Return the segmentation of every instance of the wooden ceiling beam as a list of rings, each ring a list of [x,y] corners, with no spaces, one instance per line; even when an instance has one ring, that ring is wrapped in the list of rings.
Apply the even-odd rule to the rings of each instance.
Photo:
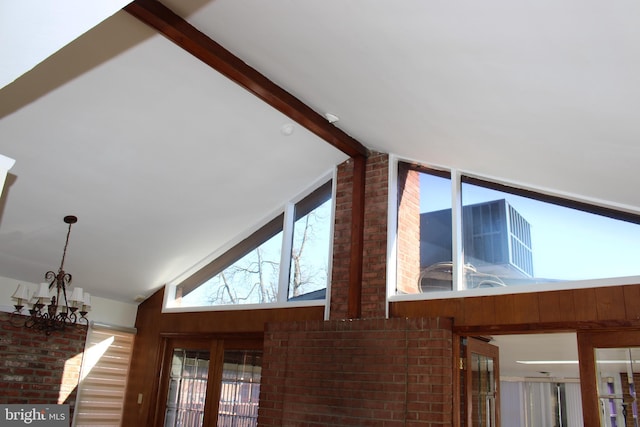
[[[288,92],[277,85],[190,24],[161,3],[155,0],[135,0],[124,8],[124,10],[161,33],[166,37],[225,76],[246,89],[271,106],[306,128],[339,150],[351,157],[368,157],[368,149],[356,140],[330,123],[322,116]]]

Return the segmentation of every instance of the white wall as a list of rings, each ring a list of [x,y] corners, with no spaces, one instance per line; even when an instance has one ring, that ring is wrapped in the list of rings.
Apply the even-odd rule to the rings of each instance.
[[[91,295],[92,308],[88,315],[89,320],[118,326],[134,327],[137,311],[137,304],[120,302]],[[0,276],[0,311],[14,311],[14,302],[11,298],[19,283],[28,286],[33,294],[38,288],[37,284],[20,281]]]

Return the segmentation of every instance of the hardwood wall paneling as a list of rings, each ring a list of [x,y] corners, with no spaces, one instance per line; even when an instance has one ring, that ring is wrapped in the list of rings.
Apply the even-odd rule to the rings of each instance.
[[[218,311],[179,313],[163,313],[159,319],[160,327],[163,333],[213,334],[220,333],[240,333],[263,332],[265,323],[270,322],[284,322],[310,320],[322,320],[324,316],[324,306],[314,306],[312,307],[305,307],[278,309],[246,310]]]
[[[311,320],[323,321],[324,317],[324,306],[277,309],[221,311],[213,312],[162,313],[164,291],[162,288],[139,306],[136,321],[137,332],[124,407],[123,426],[141,426],[152,425],[155,413],[153,406],[158,399],[159,387],[158,380],[162,363],[163,339],[167,337],[210,338],[257,338],[261,344],[266,323],[284,323]],[[139,395],[142,395],[142,403],[138,403]]]
[[[609,327],[624,322],[635,325],[640,325],[640,285],[632,285],[512,294],[477,297],[394,302],[390,303],[390,317],[438,317],[453,318],[457,328],[461,327],[466,331],[479,330],[483,328],[508,330],[511,326],[513,331],[572,330],[578,328]]]
[[[496,296],[482,296],[482,297],[463,298],[463,313],[460,313],[462,316],[459,323],[457,321],[456,324],[463,325],[491,325],[496,324]]]
[[[394,318],[409,317],[407,318],[426,317],[460,318],[462,311],[462,299],[458,298],[452,298],[450,299],[440,299],[415,301],[397,302],[390,303],[390,317]]]
[[[542,292],[538,294],[539,309],[541,322],[575,322],[576,318],[574,305],[573,290],[569,290],[567,291],[560,291]]]
[[[404,317],[418,317],[414,314],[419,311],[421,305],[414,301],[400,303],[396,302],[389,302],[389,317],[393,318]]]
[[[434,300],[431,308],[430,306],[430,311],[422,315],[425,317],[434,317],[453,318],[457,318],[461,316],[463,312],[463,299],[448,299]]]
[[[577,289],[572,291],[576,321],[580,321],[585,322],[592,321],[598,318],[596,301],[597,301],[596,293],[594,288],[589,288],[585,289]]]
[[[640,286],[633,285],[635,286],[623,286],[623,292],[625,304],[625,311],[627,320],[640,320]]]
[[[511,294],[509,295],[502,295],[496,298],[496,323],[501,324],[520,324],[539,323],[540,319],[538,294]]]
[[[625,304],[623,287],[619,286],[611,286],[613,287],[599,288],[595,288],[597,307],[597,320],[601,321],[606,320],[613,320],[626,319]]]
[[[163,302],[163,290],[160,290],[139,305],[135,324],[138,332],[135,339],[123,411],[123,425],[147,425],[148,416],[154,411],[151,405],[157,393],[158,372],[161,361],[162,347],[158,318]],[[138,395],[142,394],[142,403],[138,403]]]

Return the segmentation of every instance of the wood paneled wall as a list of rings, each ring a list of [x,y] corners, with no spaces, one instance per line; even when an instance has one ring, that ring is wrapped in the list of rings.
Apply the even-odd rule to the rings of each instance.
[[[158,389],[164,337],[177,337],[222,338],[231,335],[237,338],[242,337],[263,339],[265,324],[270,323],[291,322],[311,320],[322,320],[324,316],[324,307],[313,307],[278,309],[218,311],[180,313],[162,313],[163,290],[159,290],[139,306],[136,321],[137,333],[133,354],[124,407],[123,426],[150,426],[154,412]]]
[[[640,285],[630,285],[503,295],[401,302],[393,302],[390,306],[391,317],[449,317],[454,319],[455,328],[460,331],[540,332],[546,330],[570,330],[612,327],[640,326]]]

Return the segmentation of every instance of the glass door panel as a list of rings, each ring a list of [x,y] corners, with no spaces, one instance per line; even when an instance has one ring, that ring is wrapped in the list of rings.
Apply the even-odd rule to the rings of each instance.
[[[157,427],[194,427],[218,425],[224,427],[250,427],[257,426],[258,409],[262,360],[262,341],[256,338],[227,340],[217,339],[183,338],[166,338],[164,345],[161,379],[156,402],[156,410],[153,425]]]
[[[473,418],[472,425],[475,427],[487,427],[494,426],[495,414],[495,402],[496,394],[495,385],[496,383],[493,360],[490,356],[472,353],[470,367],[472,372],[471,377],[472,409]]]
[[[463,396],[462,402],[464,406],[461,410],[463,425],[471,427],[495,427],[500,425],[499,418],[499,352],[498,347],[489,344],[485,341],[475,338],[467,337],[462,339],[461,350],[464,360],[463,364],[464,374],[462,380],[463,385],[461,389]]]
[[[638,427],[638,406],[635,383],[640,381],[640,348],[595,348],[595,357],[596,374],[601,426],[612,427]]]
[[[261,374],[262,352],[258,350],[225,350],[218,414],[218,427],[252,427],[257,425],[258,408]]]
[[[210,355],[209,350],[199,350],[176,348],[172,352],[169,376],[169,381],[164,422],[164,427],[201,427],[203,423],[207,389]]]

